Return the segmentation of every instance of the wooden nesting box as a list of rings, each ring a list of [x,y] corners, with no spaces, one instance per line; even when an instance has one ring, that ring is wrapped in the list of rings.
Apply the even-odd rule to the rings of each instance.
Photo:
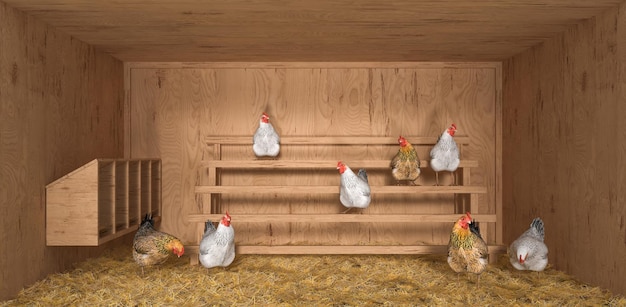
[[[95,159],[63,177],[46,186],[46,241],[48,246],[96,246],[136,230],[145,214],[150,213],[155,217],[160,216],[161,200],[161,161],[155,159],[139,160]]]

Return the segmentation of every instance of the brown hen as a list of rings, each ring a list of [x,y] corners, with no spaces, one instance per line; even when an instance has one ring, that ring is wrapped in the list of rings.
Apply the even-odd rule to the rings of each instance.
[[[488,248],[481,236],[477,225],[471,218],[470,213],[468,212],[459,218],[453,227],[448,246],[448,263],[453,270],[458,273],[467,272],[477,274],[477,286],[479,283],[480,274],[484,271],[487,266]]]
[[[154,222],[150,214],[147,213],[135,235],[133,243],[133,257],[135,261],[142,269],[142,275],[144,272],[144,267],[149,266],[157,265],[165,262],[171,253],[175,254],[179,257],[184,254],[184,247],[181,241],[175,237],[169,234],[155,230],[154,227]]]
[[[404,137],[400,136],[398,140],[400,147],[397,153],[394,157],[391,162],[392,174],[395,180],[399,182],[404,181],[408,181],[414,184],[414,181],[419,177],[421,172],[420,165],[420,160],[416,151],[412,145]]]

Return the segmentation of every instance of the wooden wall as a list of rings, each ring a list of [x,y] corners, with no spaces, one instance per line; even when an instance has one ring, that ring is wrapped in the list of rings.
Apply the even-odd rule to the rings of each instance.
[[[0,300],[11,298],[22,288],[51,273],[70,268],[72,263],[100,253],[106,248],[45,247],[45,185],[96,157],[121,157],[123,153],[123,64],[109,56],[95,51],[94,48],[61,33],[11,8],[0,1],[0,248],[3,252],[0,258]]]
[[[201,160],[211,156],[202,139],[207,136],[252,136],[257,126],[261,112],[268,111],[273,124],[282,135],[300,136],[356,135],[381,136],[415,135],[436,137],[453,121],[459,126],[459,135],[469,135],[472,141],[464,158],[478,160],[480,167],[474,171],[473,184],[488,186],[490,192],[480,200],[481,210],[495,212],[499,156],[496,149],[498,136],[500,67],[497,63],[472,64],[411,63],[225,63],[203,64],[163,63],[127,63],[130,94],[130,157],[157,156],[163,160],[163,228],[190,243],[196,238],[196,227],[186,222],[186,214],[198,212],[203,199],[194,195],[194,187],[206,179],[199,166]],[[237,196],[229,197],[223,207],[230,210],[236,230],[238,244],[303,244],[324,242],[334,244],[411,244],[419,241],[446,244],[450,225],[427,225],[427,229],[415,225],[338,225],[285,225],[275,220],[263,225],[237,224],[236,214],[260,212],[270,213],[307,212],[337,213],[343,210],[336,195],[290,196],[274,195],[260,199],[256,199]],[[224,184],[242,184],[339,184],[339,173],[318,171],[281,174],[249,171],[224,177]],[[403,213],[449,213],[453,211],[452,201],[431,196],[417,200],[400,197],[374,200],[369,212]],[[363,147],[354,149],[327,148],[315,153],[307,149],[282,155],[281,159],[315,158],[343,160],[392,157],[397,149],[384,152],[379,148]],[[250,148],[225,148],[223,159],[254,158]],[[388,173],[374,173],[369,176],[377,184],[393,184]],[[421,184],[433,184],[434,173],[425,170]],[[421,159],[427,159],[429,150],[420,151]]]
[[[546,224],[546,243],[550,249],[549,262],[557,269],[572,274],[585,282],[607,288],[616,293],[626,294],[626,204],[626,137],[624,119],[626,112],[626,4],[612,11],[582,23],[559,36],[508,60],[503,65],[503,197],[505,242],[510,242],[525,229],[535,216],[541,216]]]

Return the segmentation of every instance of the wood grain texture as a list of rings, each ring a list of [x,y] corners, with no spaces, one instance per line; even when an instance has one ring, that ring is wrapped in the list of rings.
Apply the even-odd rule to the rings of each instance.
[[[623,123],[626,93],[626,6],[622,5],[619,9],[610,11],[592,20],[582,23],[551,40],[505,62],[504,66],[503,155],[505,242],[510,242],[526,228],[534,217],[540,216],[546,224],[546,242],[550,250],[549,261],[555,268],[574,275],[584,281],[607,288],[616,293],[626,294],[626,269],[623,265],[626,254],[626,211],[624,190],[626,167],[624,157],[626,136]]]
[[[202,1],[140,0],[129,2],[110,0],[93,1],[75,0],[46,0],[40,1],[4,0],[7,4],[25,12],[124,61],[237,61],[254,62],[334,61],[341,62],[364,61],[498,61],[506,59],[550,38],[574,24],[620,4],[621,0],[572,1],[552,0],[499,0],[451,0],[429,1],[392,0],[383,2],[374,0],[351,1],[347,0],[322,0],[314,2],[257,0]]]
[[[96,255],[120,242],[113,242],[101,248],[45,247],[45,185],[97,157],[120,157],[123,152],[123,66],[120,62],[65,34],[7,6],[0,1],[0,187],[0,248],[6,252],[0,259],[0,301],[12,297],[22,288],[33,283],[50,273],[70,269],[73,263]]]
[[[210,199],[195,193],[195,186],[215,180],[202,160],[210,160],[217,153],[203,141],[212,136],[232,136],[234,141],[246,135],[251,139],[257,126],[261,112],[268,112],[272,123],[281,135],[300,141],[281,153],[278,160],[368,161],[393,156],[398,148],[378,145],[308,146],[304,140],[308,136],[364,136],[392,140],[400,134],[426,136],[433,142],[451,122],[456,122],[469,142],[465,159],[476,161],[472,184],[487,192],[480,200],[480,212],[495,212],[495,160],[496,80],[497,63],[460,64],[456,66],[449,63],[390,63],[388,69],[382,63],[366,63],[345,65],[328,63],[328,68],[318,63],[281,63],[275,67],[264,63],[249,63],[248,67],[218,62],[214,67],[206,63],[173,65],[167,62],[162,69],[155,63],[127,63],[131,78],[131,142],[133,155],[159,155],[163,162],[163,229],[180,237],[187,242],[195,242],[198,230],[185,219],[189,213],[209,212],[206,204]],[[422,243],[447,244],[450,225],[416,225],[412,223],[389,225],[383,222],[335,225],[332,229],[317,223],[283,223],[278,220],[265,223],[236,225],[239,244],[283,245],[288,244],[360,244],[364,242],[378,243],[417,244]],[[223,195],[220,203],[210,203],[216,213],[229,210],[231,214],[334,214],[344,210],[334,194],[302,194],[263,193],[244,195]],[[221,169],[221,184],[251,186],[289,184],[299,186],[326,185],[339,179],[338,172],[332,168],[273,171],[266,169]],[[367,209],[373,214],[454,214],[454,195],[394,195],[390,189],[388,194],[375,195],[378,205]],[[221,145],[219,156],[225,160],[251,160],[255,158],[247,144]],[[370,180],[374,186],[393,185],[389,171],[382,168],[370,170]],[[425,168],[421,183],[425,186],[434,184],[434,173]],[[429,145],[419,148],[420,157],[428,158]],[[485,227],[486,237],[495,242],[497,238]],[[399,242],[389,242],[389,238],[398,238]],[[361,165],[349,165],[355,170]]]

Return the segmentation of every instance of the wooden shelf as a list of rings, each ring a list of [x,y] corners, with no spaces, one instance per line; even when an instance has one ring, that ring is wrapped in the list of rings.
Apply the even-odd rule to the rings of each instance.
[[[319,245],[313,246],[299,245],[263,246],[257,245],[236,245],[236,254],[240,255],[245,254],[272,254],[274,255],[287,254],[297,255],[302,254],[315,254],[319,255],[338,254],[345,254],[349,255],[360,254],[447,254],[447,245],[410,245],[405,246],[399,245],[377,245],[373,246],[367,245]],[[489,254],[501,254],[506,253],[507,249],[504,245],[488,245],[488,250]],[[186,251],[190,254],[198,254],[198,245],[185,245]]]
[[[365,146],[370,145],[398,145],[398,137],[357,136],[337,136],[317,137],[301,136],[303,137],[293,136],[281,136],[280,145],[361,145]],[[219,144],[222,145],[252,145],[253,140],[252,136],[220,136],[218,137],[205,137],[204,141],[209,145]],[[434,145],[437,141],[439,137],[431,137],[409,136],[403,136],[414,145]],[[466,145],[471,142],[468,136],[455,135],[454,139],[458,145]]]
[[[135,160],[105,159],[95,159],[46,186],[46,242],[48,246],[97,246],[136,230],[145,214],[150,213],[156,218],[160,217],[161,203],[161,162],[157,159]]]
[[[232,161],[223,156],[225,147],[252,146],[252,136],[221,136],[204,138],[212,157],[200,163],[200,170],[205,177],[203,184],[195,186],[195,194],[207,194],[212,197],[203,197],[199,212],[188,214],[186,221],[196,224],[198,241],[191,244],[197,244],[201,238],[206,220],[218,221],[222,216],[221,204],[223,195],[280,194],[292,195],[297,194],[340,194],[339,176],[318,185],[299,185],[277,184],[259,185],[255,184],[243,185],[223,184],[221,175],[236,176],[244,176],[247,170],[261,169],[266,173],[278,174],[295,170],[311,170],[336,171],[337,160],[317,159],[292,160],[280,158],[263,158],[239,159],[234,155]],[[456,207],[451,213],[429,214],[368,214],[367,208],[364,212],[347,214],[319,212],[280,214],[266,212],[237,214],[233,208],[230,213],[235,223],[295,223],[299,224],[334,223],[444,223],[451,224],[459,218],[458,210],[471,210],[473,218],[480,222],[496,224],[501,222],[496,212],[480,212],[478,204],[479,195],[488,193],[487,187],[471,185],[471,169],[479,167],[478,162],[474,160],[461,160],[457,174],[460,185],[450,186],[414,185],[370,185],[372,195],[382,194],[387,195],[463,194],[450,204]],[[356,245],[352,244],[328,246],[322,243],[317,245],[288,244],[278,245],[237,245],[237,254],[445,254],[448,246],[426,244],[409,246],[372,243],[365,245]],[[313,150],[318,146],[323,149],[348,146],[377,146],[384,149],[391,146],[397,151],[398,142],[397,137],[374,137],[362,136],[299,137],[281,137],[281,152],[287,153],[294,145]],[[386,155],[379,159],[343,160],[348,164],[371,170],[389,170],[391,157]],[[413,146],[425,151],[437,143],[438,137],[409,137]],[[498,245],[500,241],[488,240],[490,254],[506,253],[506,247]],[[460,152],[471,142],[468,136],[455,136]],[[197,255],[197,245],[190,245],[185,247],[190,255]],[[429,168],[429,161],[422,159],[421,168]],[[191,256],[191,264],[197,264],[197,257]],[[496,257],[490,257],[490,261],[495,261]],[[384,202],[385,197],[379,199]]]
[[[338,160],[278,160],[261,159],[257,160],[222,160],[202,161],[202,167],[212,167],[220,169],[323,169],[336,170]],[[390,169],[390,161],[382,160],[346,160],[345,162],[351,165],[357,165],[361,168],[372,169]],[[458,168],[473,168],[478,167],[478,162],[473,160],[461,160]],[[425,168],[429,167],[429,161],[425,160],[421,160],[421,168]]]
[[[338,194],[340,190],[339,184],[330,186],[293,186],[289,185],[269,186],[196,186],[194,191],[199,194],[239,194],[262,193],[276,193],[291,194],[306,193],[329,194]],[[408,193],[431,194],[482,194],[487,193],[486,187],[476,186],[370,186],[371,194],[389,194]]]
[[[459,218],[459,214],[437,214],[433,215],[425,214],[405,214],[401,215],[393,214],[386,215],[378,214],[374,215],[364,214],[231,214],[233,222],[242,223],[263,223],[271,221],[275,222],[299,222],[318,223],[323,222],[328,223],[361,222],[410,223],[420,222],[427,223],[435,222],[438,223],[451,223]],[[189,214],[187,221],[198,223],[203,223],[208,219],[214,221],[219,221],[224,214]],[[497,218],[495,214],[472,214],[473,218],[485,223],[496,222]]]

